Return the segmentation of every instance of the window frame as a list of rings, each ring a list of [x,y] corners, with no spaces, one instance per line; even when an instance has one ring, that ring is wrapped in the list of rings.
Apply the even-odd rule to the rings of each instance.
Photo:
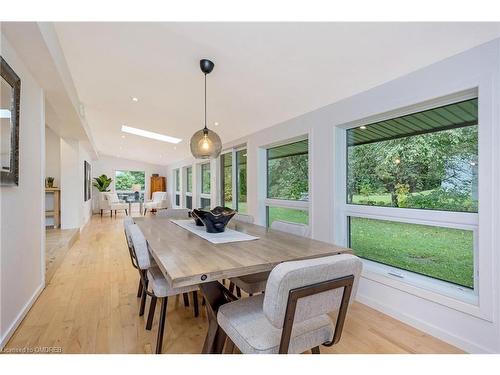
[[[193,208],[193,204],[192,200],[193,194],[193,167],[194,166],[191,165],[184,167],[185,175],[185,181],[186,183],[184,195],[184,207],[188,208],[187,202],[188,198],[186,197],[191,197],[191,209]],[[189,168],[191,171],[191,191],[187,190],[189,185],[188,182],[188,176],[189,176],[188,172]]]
[[[269,213],[269,207],[278,207],[294,209],[305,211],[310,215],[311,199],[311,159],[310,155],[311,145],[311,138],[309,134],[304,134],[297,137],[291,138],[275,143],[263,147],[264,155],[264,181],[265,185],[264,198],[264,222],[266,227],[270,227],[268,211]],[[268,198],[268,155],[269,149],[298,142],[308,140],[308,200],[298,200],[284,199]],[[309,216],[308,221],[308,232],[311,233],[311,219]]]
[[[173,203],[174,207],[180,207],[182,204],[181,199],[182,183],[181,176],[181,172],[180,168],[177,168],[173,170],[174,191],[174,199]],[[177,204],[177,197],[179,197],[179,204]]]
[[[232,201],[232,206],[235,211],[239,211],[239,185],[238,162],[237,153],[241,151],[246,150],[248,155],[247,145],[243,144],[226,150],[221,153],[221,156],[231,154],[231,169]],[[224,191],[224,171],[223,158],[220,158],[219,163],[219,175],[220,185],[219,198],[222,206],[225,202]],[[247,178],[248,176],[248,157],[247,159]],[[247,196],[247,205],[248,203],[248,194]],[[248,188],[248,181],[247,183],[247,190]]]
[[[196,166],[198,166],[197,181],[199,181],[197,190],[198,196],[198,202],[197,202],[199,207],[203,207],[202,203],[202,199],[208,199],[210,202],[210,207],[212,204],[211,194],[212,188],[211,180],[212,178],[212,172],[211,163],[209,162],[202,162],[204,163],[200,163]],[[205,166],[208,165],[210,174],[210,178],[209,180],[210,186],[210,190],[208,193],[204,193],[203,190],[203,166]]]
[[[491,234],[492,226],[485,220],[491,220],[491,210],[483,203],[491,200],[492,196],[488,191],[494,183],[487,171],[492,169],[491,145],[489,141],[492,137],[492,114],[486,110],[492,107],[491,91],[486,84],[477,85],[477,81],[468,88],[429,100],[357,120],[335,124],[335,175],[339,177],[336,181],[334,210],[335,214],[334,227],[335,244],[348,247],[348,216],[361,217],[470,230],[474,231],[474,290],[422,275],[377,263],[363,259],[364,267],[362,277],[392,287],[483,319],[491,321],[493,314],[493,276],[490,265],[492,261],[492,244],[490,239],[485,237]],[[347,204],[347,149],[346,134],[348,129],[433,108],[478,97],[478,157],[479,161],[478,184],[479,189],[478,194],[479,208],[478,213],[460,212],[372,206],[364,206]],[[391,275],[393,269],[401,273],[403,278]],[[483,96],[479,95],[479,87],[484,89],[482,93],[490,92]]]
[[[125,193],[132,192],[132,188],[124,190],[120,190],[116,189],[116,184],[117,178],[116,173],[119,172],[142,172],[144,175],[144,187],[145,188],[141,189],[140,193],[145,194],[147,188],[146,183],[146,171],[144,170],[119,169],[115,169],[114,172],[114,180],[113,184],[115,185],[115,191],[118,193]]]

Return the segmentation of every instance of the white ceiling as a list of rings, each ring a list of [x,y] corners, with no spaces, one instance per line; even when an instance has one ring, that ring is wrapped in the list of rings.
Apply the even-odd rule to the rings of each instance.
[[[223,142],[228,142],[296,116],[363,91],[500,36],[499,23],[56,23],[55,27],[81,102],[85,105],[86,116],[99,153],[166,165],[189,156],[189,138],[203,123],[203,75],[199,68],[199,58],[207,57],[215,61],[215,69],[208,77],[208,125],[218,132]],[[123,139],[120,127],[124,124],[184,139],[179,145],[174,145],[130,135]],[[130,97],[139,97],[139,102],[133,103]]]

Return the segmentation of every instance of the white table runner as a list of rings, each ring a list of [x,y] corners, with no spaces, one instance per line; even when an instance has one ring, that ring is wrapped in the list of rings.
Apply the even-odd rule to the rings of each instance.
[[[207,233],[205,226],[197,226],[192,218],[191,220],[169,220],[173,223],[187,230],[212,243],[217,244],[246,241],[255,240],[260,238],[255,236],[254,236],[227,228],[224,232],[220,233]]]

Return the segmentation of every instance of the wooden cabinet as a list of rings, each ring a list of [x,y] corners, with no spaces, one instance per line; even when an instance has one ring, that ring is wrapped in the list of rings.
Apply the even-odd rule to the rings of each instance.
[[[166,190],[166,178],[161,176],[151,176],[150,185],[150,199],[152,198],[152,194],[157,191],[160,191],[165,192]]]
[[[46,212],[45,210],[46,222],[46,226],[53,226],[53,228],[60,228],[60,188],[46,188],[45,190]]]

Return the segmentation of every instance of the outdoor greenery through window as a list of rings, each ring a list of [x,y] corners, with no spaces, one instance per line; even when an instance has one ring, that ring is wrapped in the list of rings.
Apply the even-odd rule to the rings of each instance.
[[[350,217],[350,247],[354,249],[357,256],[392,266],[460,285],[472,289],[474,284],[473,271],[473,231],[457,229],[364,218]]]
[[[222,177],[221,186],[222,184],[222,201],[225,207],[233,208],[233,200],[232,177],[233,176],[232,169],[232,151],[221,155]]]
[[[450,224],[439,226],[442,219],[433,210],[472,213],[478,212],[478,99],[467,100],[347,130],[347,203],[358,206],[356,217],[368,210],[368,206],[390,207],[402,209],[430,209],[427,220],[435,222],[436,226],[397,222],[397,210],[390,213],[394,221],[378,220],[374,218],[350,217],[349,234],[350,244],[356,255],[374,261],[474,289],[474,230],[448,228]],[[406,210],[406,220],[412,218],[411,210]]]
[[[187,167],[186,170],[186,192],[192,192],[192,167]]]
[[[176,169],[175,172],[175,190],[176,192],[180,191],[180,173],[179,169]]]
[[[272,199],[295,200],[308,201],[308,139],[305,140],[273,148],[267,149],[267,197]]]
[[[236,188],[237,186],[237,208],[238,212],[243,213],[247,213],[247,150],[243,149],[236,152],[237,169],[236,173],[237,175]]]
[[[477,212],[478,133],[477,128],[477,98],[466,101],[366,126],[348,130],[348,167],[347,202],[352,204],[471,212]]]
[[[304,224],[308,225],[309,223],[308,211],[304,210],[272,206],[267,206],[267,226],[270,227],[273,221],[278,220]]]
[[[206,163],[201,165],[201,193],[206,194],[210,194],[210,163]]]
[[[132,185],[141,185],[141,191],[144,191],[145,187],[145,171],[136,171],[120,170],[115,171],[115,191],[132,191]]]
[[[221,197],[225,207],[233,208],[234,209],[241,213],[247,213],[247,149],[242,149],[240,150],[233,150],[221,155],[221,167],[222,171],[221,180],[222,192]],[[233,171],[233,160],[236,160],[236,164],[234,174]],[[236,193],[233,192],[233,181],[236,187]]]

